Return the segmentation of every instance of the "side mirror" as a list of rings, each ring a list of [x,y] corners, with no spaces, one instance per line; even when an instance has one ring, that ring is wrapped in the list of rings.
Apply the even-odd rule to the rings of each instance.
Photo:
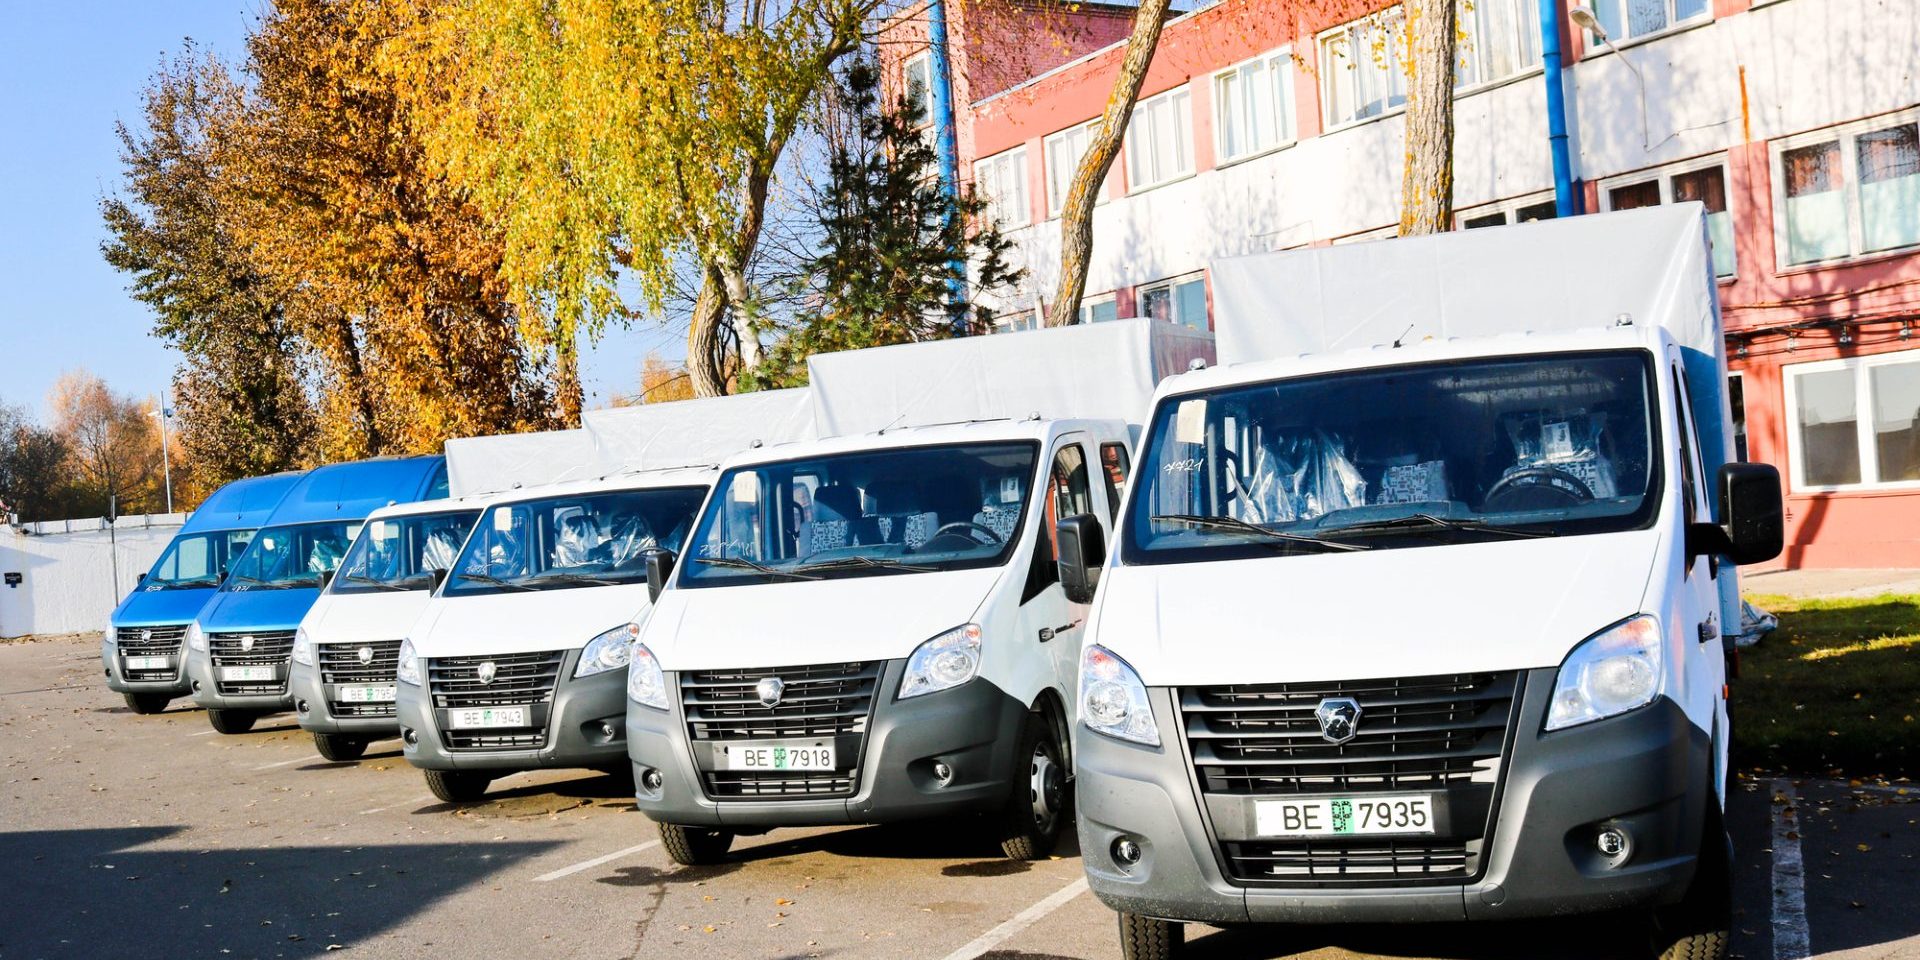
[[[147,578],[147,573],[143,572],[137,574],[136,579],[136,585],[142,584]]]
[[[1090,514],[1081,514],[1057,521],[1056,540],[1059,552],[1059,576],[1067,599],[1075,603],[1088,603],[1093,599],[1106,558],[1104,533],[1097,518]]]
[[[1695,523],[1687,530],[1687,546],[1690,556],[1721,555],[1734,564],[1762,563],[1779,555],[1784,546],[1784,527],[1782,487],[1777,469],[1768,463],[1730,463],[1721,467],[1717,480],[1719,523]]]
[[[434,568],[430,570],[430,577],[431,583],[430,592],[439,588],[446,581],[450,571],[446,568]]]
[[[325,589],[331,584],[335,576],[336,570],[326,570],[321,573],[320,584],[320,589]]]
[[[656,601],[664,590],[675,566],[676,556],[672,551],[655,548],[645,552],[645,561],[650,602]]]

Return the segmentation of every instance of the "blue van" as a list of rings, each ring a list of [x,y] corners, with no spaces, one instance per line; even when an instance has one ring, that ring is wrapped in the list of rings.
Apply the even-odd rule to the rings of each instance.
[[[260,716],[290,708],[289,665],[296,628],[331,576],[369,512],[388,504],[446,497],[447,475],[444,457],[437,455],[366,460],[318,467],[299,479],[232,567],[219,590],[186,631],[186,669],[193,699],[206,709],[213,728],[222,733],[246,733]]]
[[[110,615],[102,641],[103,669],[110,689],[122,693],[129,708],[138,715],[162,712],[173,699],[189,693],[189,682],[183,669],[181,645],[189,624],[214,595],[229,565],[242,554],[253,536],[303,474],[296,471],[232,481],[218,489],[192,513],[158,559]]]

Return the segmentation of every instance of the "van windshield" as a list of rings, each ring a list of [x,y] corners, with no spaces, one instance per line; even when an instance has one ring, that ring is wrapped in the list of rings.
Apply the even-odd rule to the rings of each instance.
[[[724,474],[697,527],[677,584],[694,587],[923,572],[990,566],[1004,562],[1018,538],[1039,448],[1032,442],[1013,442],[889,448],[736,468]]]
[[[707,490],[703,487],[664,487],[575,494],[493,505],[480,518],[453,567],[442,594],[450,596],[630,583],[646,580],[645,554],[655,547],[677,551]]]
[[[263,528],[236,563],[222,587],[225,592],[321,586],[325,574],[337,567],[363,523],[356,521],[333,521]]]
[[[1303,377],[1167,398],[1157,407],[1123,541],[1123,561],[1146,563],[1294,553],[1320,553],[1618,531],[1646,526],[1657,506],[1660,477],[1651,354],[1644,351],[1607,351],[1421,364]]]
[[[433,571],[449,569],[479,511],[478,510],[411,515],[369,520],[351,547],[328,591],[336,595],[382,591],[429,590],[434,586]]]
[[[244,552],[255,532],[252,528],[182,535],[175,538],[138,588],[141,592],[175,589],[209,589],[217,587],[232,561]]]

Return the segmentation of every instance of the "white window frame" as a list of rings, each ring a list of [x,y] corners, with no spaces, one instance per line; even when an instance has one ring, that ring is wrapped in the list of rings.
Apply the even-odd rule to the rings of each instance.
[[[1215,155],[1218,163],[1238,162],[1295,145],[1298,136],[1295,67],[1292,49],[1289,44],[1215,72],[1211,77]],[[1228,111],[1239,113],[1237,120],[1244,124],[1249,118],[1250,108],[1243,108],[1249,101],[1245,92],[1239,103],[1231,103],[1221,92],[1222,81],[1232,79],[1244,85],[1248,82],[1242,73],[1248,68],[1259,66],[1270,80],[1277,75],[1277,89],[1273,92],[1278,116],[1271,118],[1276,130],[1274,143],[1249,148],[1238,153],[1230,153],[1226,139]]]
[[[1354,69],[1335,69],[1327,52],[1327,42],[1338,34],[1346,36],[1349,55],[1355,56],[1354,30],[1363,26],[1390,27],[1396,18],[1404,25],[1404,9],[1398,4],[1322,31],[1315,36],[1315,49],[1321,81],[1319,85],[1322,113],[1326,121],[1325,127],[1328,132],[1363,123],[1371,122],[1404,111],[1407,76],[1403,65],[1394,61],[1394,45],[1389,38],[1385,53],[1388,62],[1383,68],[1401,77],[1402,103],[1385,106],[1380,112],[1365,116],[1336,118],[1334,84],[1343,81],[1357,82],[1359,71]],[[1357,106],[1359,100],[1357,90],[1353,97]],[[1366,55],[1372,56],[1370,44]]]
[[[1660,197],[1659,205],[1670,205],[1673,201],[1671,180],[1675,177],[1716,167],[1721,168],[1726,195],[1723,199],[1726,205],[1726,212],[1732,219],[1735,212],[1729,159],[1726,153],[1722,152],[1600,180],[1597,184],[1600,208],[1604,212],[1612,212],[1612,191],[1620,188],[1640,185],[1651,181],[1657,183]],[[1731,282],[1739,277],[1739,262],[1736,250],[1730,249],[1729,253],[1732,258],[1733,272],[1725,275],[1716,274],[1716,279],[1723,283]]]
[[[1001,230],[1025,227],[1032,223],[1032,215],[1028,177],[1030,173],[1026,145],[1022,144],[991,156],[975,160],[973,164],[974,188],[987,202],[986,212]],[[1014,196],[1002,197],[997,187],[1003,180],[1015,185]],[[989,183],[997,185],[994,190],[986,188]]]
[[[1109,303],[1116,303],[1116,320],[1118,319],[1117,312],[1117,291],[1099,295],[1083,297],[1075,320],[1076,324],[1089,325],[1094,322],[1091,318],[1091,311],[1093,307]]]
[[[908,56],[902,61],[900,98],[911,101],[912,79],[916,69],[923,70],[926,78],[925,101],[922,105],[921,115],[915,119],[915,129],[931,125],[933,121],[932,114],[933,78],[930,49],[923,49]]]
[[[1675,0],[1664,0],[1666,23],[1657,29],[1637,34],[1630,32],[1630,18],[1627,14],[1627,6],[1634,0],[1585,0],[1597,17],[1605,5],[1617,5],[1622,18],[1618,24],[1618,32],[1609,31],[1609,39],[1617,46],[1622,46],[1713,21],[1712,0],[1704,0],[1702,11],[1689,16],[1683,20],[1675,17]],[[1582,59],[1611,52],[1593,32],[1582,31],[1584,52]]]
[[[1555,193],[1549,190],[1479,205],[1455,211],[1453,225],[1454,230],[1466,230],[1465,222],[1470,219],[1476,219],[1495,213],[1504,214],[1505,226],[1517,223],[1518,212],[1523,208],[1555,203]]]
[[[1053,161],[1062,144],[1076,132],[1083,131],[1087,132],[1089,146],[1093,135],[1099,125],[1099,118],[1068,127],[1049,135],[1043,139],[1043,155],[1046,198],[1049,218],[1058,217],[1063,207],[1066,191],[1070,189],[1071,177],[1085,151],[1074,157],[1071,169],[1066,171],[1066,180],[1058,185],[1060,193],[1056,197],[1056,184],[1053,175]],[[1096,193],[1096,203],[1106,200],[1106,182],[1104,178]]]
[[[1874,439],[1874,411],[1871,392],[1871,371],[1877,367],[1920,363],[1920,350],[1902,350],[1882,354],[1784,365],[1782,369],[1785,408],[1784,415],[1792,492],[1836,492],[1920,489],[1920,480],[1881,481],[1863,479],[1879,476],[1878,449]],[[1806,482],[1798,401],[1798,383],[1801,376],[1846,368],[1854,372],[1856,430],[1861,482],[1850,484],[1813,485]]]
[[[991,333],[998,334],[1042,329],[1043,324],[1038,307],[1032,305],[1001,313],[992,317],[989,323]],[[1029,326],[1015,328],[1013,324],[1023,319]]]
[[[1498,76],[1478,76],[1470,83],[1456,83],[1455,96],[1503,83],[1515,78],[1539,72],[1543,69],[1540,57],[1539,7],[1536,0],[1472,0],[1472,10],[1460,0],[1455,0],[1456,18],[1459,22],[1473,16],[1475,25],[1479,25],[1478,15],[1484,12],[1483,4],[1509,4],[1520,17],[1515,34],[1506,39],[1510,45],[1508,52],[1516,66],[1512,71]],[[1486,50],[1480,45],[1482,38],[1461,29],[1462,39],[1472,47],[1462,46],[1455,59],[1470,54],[1475,58],[1477,67]]]
[[[1195,168],[1190,86],[1184,84],[1138,102],[1131,114],[1123,144],[1126,155],[1129,192],[1139,192],[1192,176]],[[1140,146],[1157,147],[1157,141],[1141,144],[1135,134],[1140,132],[1143,124],[1150,126],[1152,134],[1159,134],[1164,126],[1170,128],[1175,139],[1172,152],[1176,158],[1184,155],[1184,167],[1177,162],[1171,171],[1153,171],[1158,175],[1151,178],[1142,175],[1145,166],[1155,162],[1157,149],[1140,150]],[[1185,122],[1179,122],[1184,110]]]
[[[1861,207],[1857,139],[1859,134],[1920,122],[1920,108],[1910,108],[1778,139],[1769,144],[1776,266],[1782,272],[1803,270],[1853,261],[1902,255],[1920,249],[1920,243],[1864,252],[1864,224]],[[1838,143],[1841,160],[1842,192],[1847,218],[1848,254],[1796,263],[1791,261],[1788,243],[1789,233],[1784,155],[1788,151],[1829,142]]]
[[[1177,321],[1165,321],[1187,329],[1212,330],[1210,308],[1206,301],[1206,271],[1200,270],[1138,285],[1135,288],[1136,312],[1143,318],[1150,316],[1144,306],[1150,292],[1166,289],[1171,297],[1174,288],[1196,281],[1201,282],[1203,291],[1202,306],[1202,327],[1194,328]]]
[[[1397,238],[1399,234],[1398,224],[1392,224],[1382,227],[1374,228],[1332,239],[1331,244],[1336,245],[1376,241]]]

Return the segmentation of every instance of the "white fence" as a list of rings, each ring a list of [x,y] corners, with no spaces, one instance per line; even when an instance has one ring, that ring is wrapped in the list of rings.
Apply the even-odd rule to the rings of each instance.
[[[186,519],[186,514],[124,516],[110,528],[103,519],[59,521],[14,527],[0,523],[0,638],[101,630],[113,607],[151,566]]]

